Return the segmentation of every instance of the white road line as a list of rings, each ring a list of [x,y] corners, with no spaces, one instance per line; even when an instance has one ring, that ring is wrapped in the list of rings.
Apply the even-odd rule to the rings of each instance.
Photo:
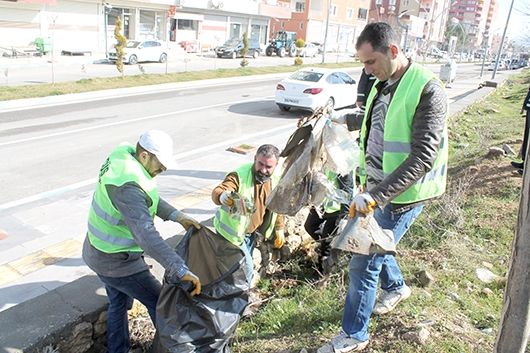
[[[60,136],[97,129],[124,124],[129,124],[129,123],[175,115],[198,111],[213,108],[236,104],[246,103],[256,101],[271,100],[274,96],[268,96],[260,99],[255,98],[230,102],[225,102],[208,106],[198,107],[158,114],[131,119],[98,125],[95,126],[71,130],[29,138],[11,141],[0,143],[0,147],[4,146],[33,141],[54,137]]]
[[[197,154],[227,146],[243,141],[271,134],[285,132],[289,130],[294,131],[296,127],[292,124],[287,126],[282,126],[256,133],[246,135],[235,138],[188,151],[179,153],[173,157],[177,160],[182,159]],[[14,201],[6,203],[0,205],[0,211],[4,211],[8,209],[12,208],[54,196],[67,192],[79,189],[83,187],[97,183],[97,178],[93,178],[87,180],[65,186]]]

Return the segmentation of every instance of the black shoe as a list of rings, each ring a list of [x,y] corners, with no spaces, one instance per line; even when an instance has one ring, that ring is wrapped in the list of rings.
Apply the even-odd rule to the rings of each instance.
[[[524,166],[524,162],[518,162],[512,161],[511,164],[514,168],[517,168],[522,169]]]
[[[523,169],[518,169],[517,172],[519,175],[523,175],[523,171],[524,173]]]

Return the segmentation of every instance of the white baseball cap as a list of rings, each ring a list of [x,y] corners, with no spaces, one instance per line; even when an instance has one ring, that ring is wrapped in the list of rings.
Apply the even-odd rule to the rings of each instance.
[[[160,130],[149,130],[141,135],[138,142],[145,150],[151,153],[156,156],[161,164],[167,169],[174,169],[176,165],[173,155],[173,141],[171,137],[166,133]]]

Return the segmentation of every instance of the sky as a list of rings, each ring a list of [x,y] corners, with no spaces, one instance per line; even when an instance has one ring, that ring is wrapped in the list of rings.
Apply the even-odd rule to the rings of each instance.
[[[513,10],[512,10],[508,24],[507,35],[511,40],[516,40],[522,33],[527,36],[530,31],[530,0],[514,0]],[[494,33],[498,33],[500,36],[503,33],[512,0],[499,0],[499,14],[496,22],[493,28]],[[529,14],[527,16],[523,13]]]

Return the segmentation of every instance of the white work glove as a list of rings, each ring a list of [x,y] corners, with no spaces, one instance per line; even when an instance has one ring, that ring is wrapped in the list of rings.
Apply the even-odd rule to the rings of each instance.
[[[355,210],[362,213],[367,214],[373,211],[373,209],[377,206],[376,202],[370,194],[366,192],[364,192],[356,195],[350,207],[350,215],[355,214]]]
[[[221,204],[226,206],[231,207],[234,203],[233,199],[230,197],[231,191],[224,191],[220,196],[220,198],[219,199]]]
[[[192,296],[199,295],[201,292],[201,283],[199,278],[194,274],[190,271],[187,271],[185,275],[181,278],[181,281],[187,281],[191,282],[194,288],[192,292],[191,293]]]
[[[277,249],[281,249],[283,246],[285,242],[285,234],[283,229],[279,230],[276,230],[275,233],[274,248]]]

